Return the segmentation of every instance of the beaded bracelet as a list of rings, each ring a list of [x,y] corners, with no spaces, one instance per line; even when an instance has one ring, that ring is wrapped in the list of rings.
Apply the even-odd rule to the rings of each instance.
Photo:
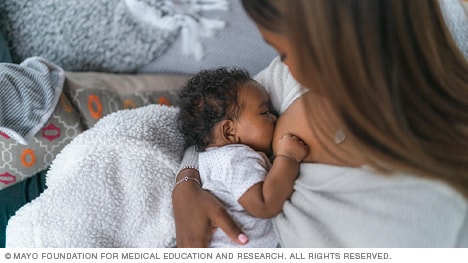
[[[200,180],[197,179],[197,178],[185,176],[186,177],[184,177],[175,183],[174,188],[178,185],[183,182],[186,182],[190,180],[197,182],[200,186],[201,188],[201,184]]]
[[[197,172],[199,171],[198,166],[190,165],[186,165],[180,168],[179,169],[176,174],[176,179],[178,175],[184,170],[189,169],[193,169],[197,171]]]

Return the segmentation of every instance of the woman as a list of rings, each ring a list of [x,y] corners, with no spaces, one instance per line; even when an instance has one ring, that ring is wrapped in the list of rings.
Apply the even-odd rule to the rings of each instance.
[[[310,152],[302,164],[293,195],[283,208],[283,212],[274,221],[282,246],[293,247],[468,247],[468,65],[446,27],[437,1],[376,0],[336,0],[294,1],[250,0],[243,2],[246,11],[256,23],[265,40],[275,48],[295,79],[310,90],[292,103],[277,121],[275,137],[288,133],[298,134],[310,147]],[[242,244],[246,238],[214,197],[195,184],[186,183],[173,190],[173,200],[178,246],[208,246],[212,227],[221,227],[232,240]],[[197,170],[184,168],[178,176],[199,177]]]

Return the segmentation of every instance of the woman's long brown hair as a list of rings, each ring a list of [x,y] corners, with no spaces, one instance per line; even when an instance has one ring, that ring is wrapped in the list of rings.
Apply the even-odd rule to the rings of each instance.
[[[394,172],[406,172],[441,180],[451,185],[468,198],[468,63],[456,45],[445,23],[437,0],[307,0],[303,1],[245,0],[243,4],[247,12],[255,22],[265,29],[285,35],[295,47],[295,56],[300,58],[297,75],[299,82],[325,95],[330,101],[346,129],[347,135],[358,150],[362,151],[375,167]]]

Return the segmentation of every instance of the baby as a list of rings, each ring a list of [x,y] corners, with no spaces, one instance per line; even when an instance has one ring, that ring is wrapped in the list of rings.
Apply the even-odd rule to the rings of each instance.
[[[270,110],[269,96],[264,87],[252,79],[246,71],[239,69],[218,68],[199,72],[181,90],[178,103],[180,107],[179,127],[188,145],[195,145],[199,153],[199,169],[202,187],[214,193],[226,207],[231,215],[250,239],[247,247],[276,247],[278,243],[270,218],[278,214],[281,210],[285,201],[292,195],[294,182],[299,172],[299,164],[308,153],[308,148],[303,141],[293,135],[283,136],[279,141],[273,163],[270,162],[267,156],[272,154],[272,143],[276,117]],[[221,230],[217,229],[211,240],[211,247],[232,247],[239,246],[228,238]]]

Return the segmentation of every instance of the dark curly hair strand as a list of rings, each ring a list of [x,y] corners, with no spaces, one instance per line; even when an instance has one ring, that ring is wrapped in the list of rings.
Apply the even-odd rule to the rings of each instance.
[[[189,80],[179,93],[178,104],[180,108],[178,123],[179,129],[184,137],[187,146],[195,145],[198,151],[204,151],[212,140],[212,130],[216,123],[225,119],[235,119],[239,116],[241,108],[237,101],[237,96],[239,88],[246,82],[252,80],[248,72],[242,69],[221,67],[216,69],[202,70]]]

